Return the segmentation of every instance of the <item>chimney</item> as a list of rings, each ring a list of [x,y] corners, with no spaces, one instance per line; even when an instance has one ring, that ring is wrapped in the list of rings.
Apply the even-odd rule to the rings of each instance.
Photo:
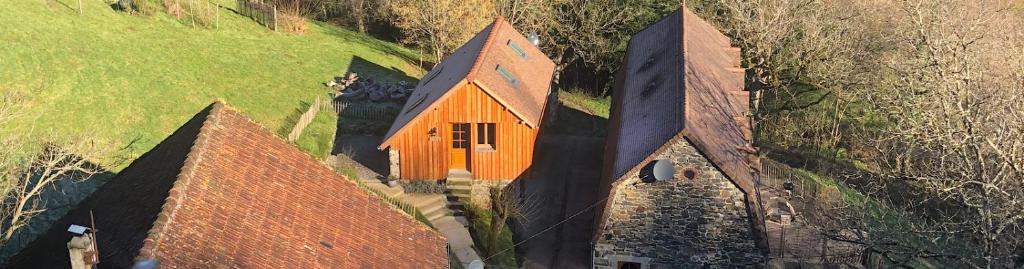
[[[98,262],[97,255],[93,241],[94,239],[91,233],[86,233],[79,236],[72,237],[72,239],[66,244],[69,251],[71,266],[72,269],[88,269]]]

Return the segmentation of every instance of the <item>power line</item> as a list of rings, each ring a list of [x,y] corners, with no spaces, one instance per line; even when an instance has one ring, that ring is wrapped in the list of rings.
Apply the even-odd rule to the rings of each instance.
[[[588,210],[592,209],[593,207],[606,201],[610,197],[606,197],[597,201],[585,208],[562,220],[540,231],[521,241],[514,244],[510,247],[496,253],[482,260],[484,262],[496,256],[509,250],[513,249],[517,246],[530,240],[537,236],[550,230],[564,223]]]

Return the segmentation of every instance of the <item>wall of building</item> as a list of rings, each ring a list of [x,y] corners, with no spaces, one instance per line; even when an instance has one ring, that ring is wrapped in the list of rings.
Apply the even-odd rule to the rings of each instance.
[[[531,165],[534,146],[538,130],[523,123],[516,116],[481,89],[470,83],[452,91],[448,98],[433,109],[426,111],[394,138],[390,150],[399,150],[400,178],[416,180],[435,180],[445,178],[448,174],[450,159],[452,123],[471,123],[471,147],[468,154],[469,170],[474,179],[491,180],[506,180],[515,179]],[[483,151],[475,149],[477,141],[475,123],[496,123],[496,151]],[[437,137],[429,136],[430,130],[436,128]]]
[[[646,268],[741,268],[754,267],[762,262],[761,252],[757,247],[744,194],[685,139],[677,142],[659,155],[657,159],[669,159],[675,163],[675,179],[667,182],[646,183],[640,182],[637,173],[625,177],[615,188],[603,230],[597,232],[594,255],[595,268],[616,268],[618,262],[629,261],[649,264]],[[687,171],[695,172],[693,179],[686,178]]]

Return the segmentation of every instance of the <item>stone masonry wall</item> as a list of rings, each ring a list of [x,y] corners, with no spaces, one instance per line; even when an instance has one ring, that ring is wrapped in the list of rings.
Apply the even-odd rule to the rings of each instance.
[[[616,268],[617,264],[624,261],[647,263],[644,268],[739,268],[755,267],[762,261],[762,256],[756,246],[743,193],[687,141],[681,140],[657,157],[660,159],[669,159],[675,163],[675,178],[666,182],[646,183],[640,182],[637,174],[631,175],[618,185],[613,198],[605,228],[600,234],[595,245],[594,260],[595,268]],[[687,171],[695,172],[693,179],[686,178]]]

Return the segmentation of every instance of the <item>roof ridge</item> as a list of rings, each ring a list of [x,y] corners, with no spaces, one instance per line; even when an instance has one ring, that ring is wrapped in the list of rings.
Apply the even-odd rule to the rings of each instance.
[[[197,164],[201,161],[206,149],[214,128],[219,121],[221,115],[225,109],[230,109],[220,100],[216,100],[211,106],[210,111],[203,122],[201,127],[181,169],[172,186],[168,192],[168,196],[151,228],[147,233],[147,237],[143,241],[143,245],[138,254],[135,260],[151,259],[155,257],[161,241],[161,237],[169,227],[190,183],[195,173]]]
[[[465,79],[468,81],[474,81],[476,76],[477,71],[486,55],[490,52],[490,48],[496,36],[500,26],[504,21],[504,17],[498,15],[492,24],[491,31],[489,32],[487,37],[482,45],[481,50],[478,54],[473,64],[468,71]]]

